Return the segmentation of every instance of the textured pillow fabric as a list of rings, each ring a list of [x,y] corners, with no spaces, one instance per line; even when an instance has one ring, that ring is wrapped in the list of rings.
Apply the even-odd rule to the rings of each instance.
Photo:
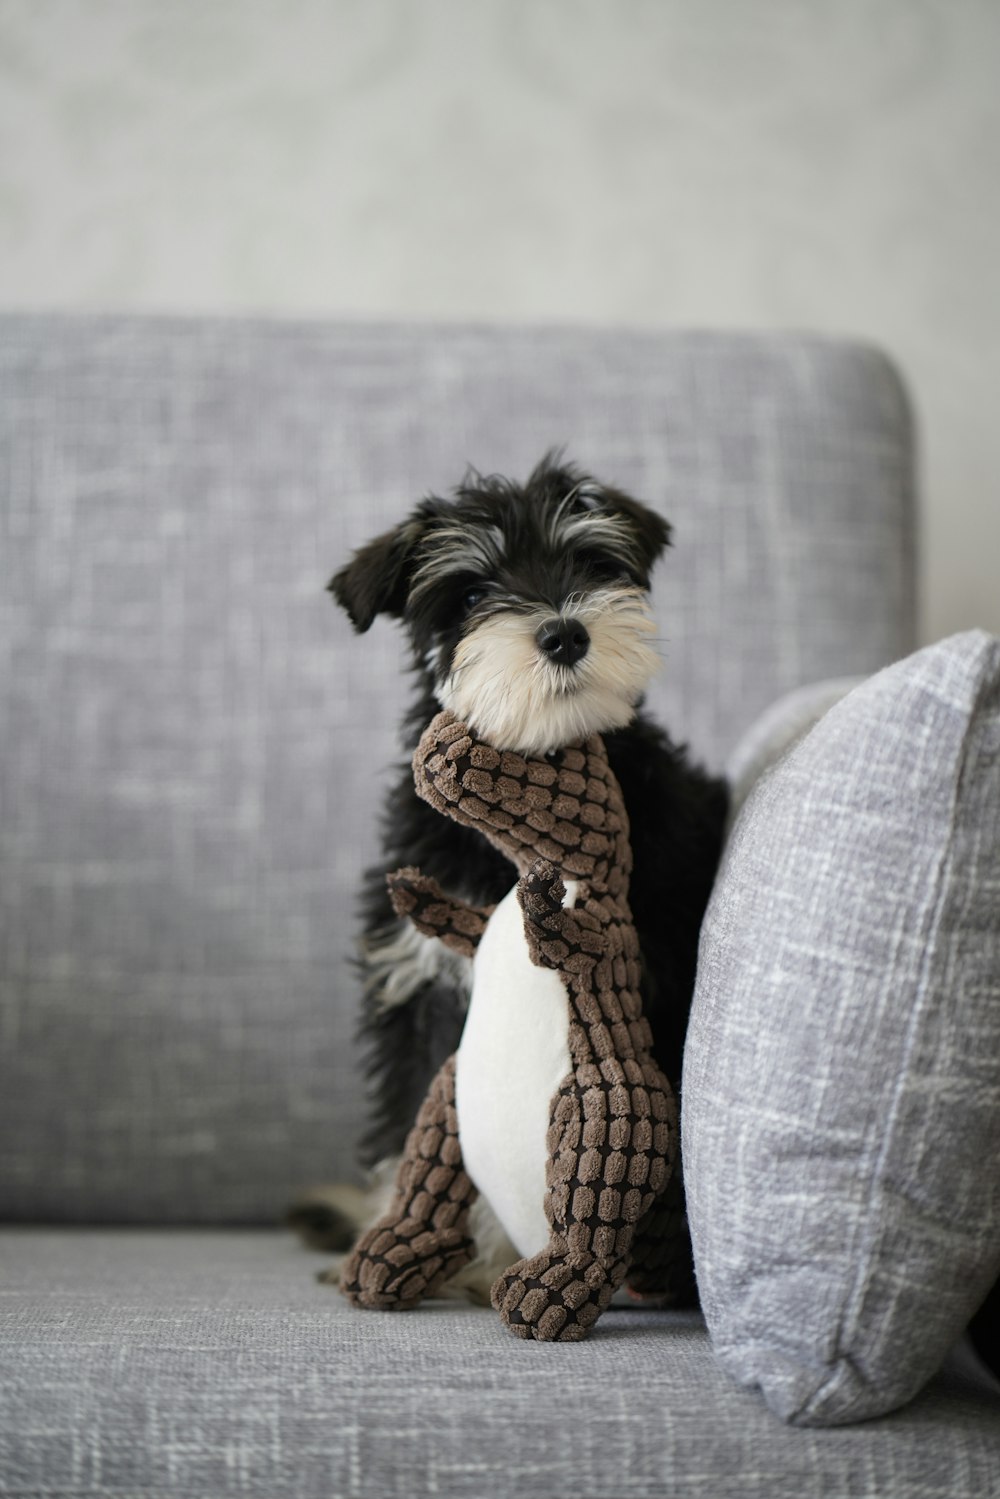
[[[730,789],[729,821],[732,827],[753,786],[764,772],[813,728],[823,715],[849,691],[861,683],[864,677],[830,679],[808,684],[784,694],[761,714],[741,737],[726,762],[725,773]]]
[[[756,784],[736,825],[705,922],[683,1080],[683,1146],[688,1203],[702,1303],[717,1356],[738,1383],[760,1387],[772,1411],[795,1424],[829,1425],[872,1417],[908,1401],[935,1371],[1000,1270],[1000,640],[972,631],[927,648],[881,672],[847,695]]]

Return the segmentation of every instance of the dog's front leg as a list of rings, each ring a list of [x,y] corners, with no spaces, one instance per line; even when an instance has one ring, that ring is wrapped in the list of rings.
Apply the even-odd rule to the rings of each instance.
[[[342,1292],[357,1306],[383,1310],[408,1310],[430,1295],[474,1257],[474,1243],[468,1231],[468,1213],[477,1193],[463,1166],[455,1105],[455,1055],[447,1060],[435,1078],[408,1137],[397,1177],[394,1201],[388,1213],[363,1235],[337,1276]]]

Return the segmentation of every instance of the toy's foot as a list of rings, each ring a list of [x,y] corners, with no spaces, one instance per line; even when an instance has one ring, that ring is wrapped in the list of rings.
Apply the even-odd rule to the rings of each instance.
[[[606,1308],[625,1275],[626,1261],[600,1259],[589,1252],[573,1254],[546,1249],[533,1257],[516,1262],[494,1283],[491,1299],[502,1320],[516,1336],[544,1341],[577,1341],[583,1338]]]
[[[375,1225],[361,1238],[339,1273],[340,1289],[353,1304],[370,1309],[403,1310],[415,1307],[423,1299],[434,1295],[438,1287],[470,1261],[474,1253],[473,1240],[456,1228],[430,1229],[424,1221],[408,1218],[398,1222],[386,1218]]]

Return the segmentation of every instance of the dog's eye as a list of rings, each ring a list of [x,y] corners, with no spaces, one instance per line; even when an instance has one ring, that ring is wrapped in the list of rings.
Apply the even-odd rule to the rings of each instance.
[[[628,571],[624,564],[618,559],[609,557],[595,557],[588,560],[588,569],[592,575],[600,581],[609,582],[628,576]]]
[[[573,503],[575,509],[586,512],[593,512],[602,508],[603,496],[598,486],[593,484],[583,484],[576,489],[573,495]]]
[[[482,587],[473,587],[466,590],[462,597],[462,606],[465,612],[470,612],[484,599],[486,590]]]

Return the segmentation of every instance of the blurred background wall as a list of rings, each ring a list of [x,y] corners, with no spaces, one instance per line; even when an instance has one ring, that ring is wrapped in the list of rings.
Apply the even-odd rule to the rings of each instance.
[[[0,0],[0,302],[6,308],[208,312],[816,329],[858,336],[884,346],[902,366],[918,406],[923,442],[923,637],[977,624],[1000,628],[1000,0],[63,0]]]

